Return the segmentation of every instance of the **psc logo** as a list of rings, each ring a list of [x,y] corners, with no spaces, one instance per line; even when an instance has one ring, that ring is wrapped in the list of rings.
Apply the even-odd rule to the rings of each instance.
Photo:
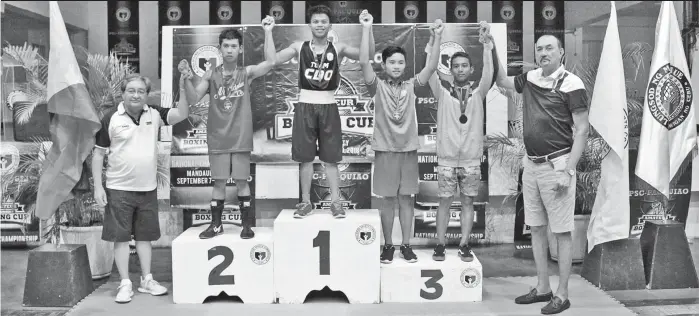
[[[173,7],[169,7],[166,13],[167,15],[168,20],[173,21],[177,21],[181,18],[182,14],[182,11],[180,7],[178,6],[171,6]]]
[[[263,265],[270,261],[271,256],[271,252],[269,248],[265,245],[261,244],[258,244],[253,247],[250,252],[250,255],[252,262],[258,265]]]
[[[285,11],[283,7],[279,5],[275,5],[270,8],[269,14],[277,21],[281,20],[284,16],[285,15]]]
[[[454,13],[454,14],[457,20],[465,20],[469,17],[470,13],[470,11],[468,7],[464,5],[459,5],[455,8]]]
[[[668,63],[661,67],[650,77],[646,95],[649,109],[652,116],[662,125],[667,129],[671,130],[683,123],[692,109],[693,96],[691,84],[685,73],[681,70]]]
[[[20,155],[19,150],[15,146],[8,144],[4,144],[0,148],[0,170],[3,175],[9,175],[14,173],[19,165],[20,161]]]
[[[501,8],[500,13],[501,17],[505,20],[510,20],[514,18],[516,13],[514,7],[510,5],[506,5]]]
[[[198,48],[193,54],[190,62],[192,66],[194,73],[200,77],[202,77],[206,71],[210,68],[215,68],[222,63],[223,58],[219,50],[216,46],[209,45],[205,45]]]
[[[123,22],[125,22],[129,20],[131,16],[131,12],[129,8],[125,7],[120,7],[122,8],[117,9],[115,14],[118,21]]]
[[[548,5],[543,8],[541,13],[545,20],[553,20],[557,15],[557,11],[555,7],[550,5]]]
[[[356,231],[355,233],[355,237],[358,242],[363,245],[367,245],[372,244],[376,237],[376,232],[373,226],[366,224],[362,224],[364,225],[359,226]]]
[[[474,288],[478,286],[481,281],[481,274],[478,270],[471,268],[467,268],[461,273],[460,277],[460,281],[463,286],[469,288]]]
[[[409,5],[406,5],[403,11],[404,16],[408,19],[416,19],[418,16],[420,12],[417,6],[416,6],[412,4],[407,4]]]
[[[217,15],[220,20],[229,20],[232,18],[233,14],[233,10],[230,6],[226,5],[222,5],[217,11]]]
[[[438,66],[438,71],[444,75],[451,75],[450,68],[450,60],[452,55],[457,52],[465,52],[465,49],[459,44],[455,42],[445,42],[440,45],[440,60]]]

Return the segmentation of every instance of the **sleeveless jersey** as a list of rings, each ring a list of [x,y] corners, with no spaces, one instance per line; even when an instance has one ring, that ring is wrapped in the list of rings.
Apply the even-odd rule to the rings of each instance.
[[[311,48],[309,41],[305,41],[302,45],[299,55],[299,88],[305,90],[328,91],[334,91],[338,88],[340,80],[339,71],[339,65],[338,56],[333,44],[329,42],[326,51],[322,54],[315,54]]]
[[[252,116],[247,75],[245,67],[239,66],[232,76],[223,77],[223,69],[221,65],[214,70],[209,83],[209,90],[210,100],[207,125],[207,136],[208,150],[209,154],[243,152],[251,152],[253,148]]]

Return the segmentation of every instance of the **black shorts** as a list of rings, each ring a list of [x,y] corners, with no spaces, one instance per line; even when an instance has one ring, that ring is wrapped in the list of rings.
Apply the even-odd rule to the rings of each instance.
[[[342,137],[341,122],[337,106],[337,104],[312,104],[299,102],[295,108],[292,132],[292,159],[297,162],[312,162],[317,155],[321,161],[329,163],[339,163],[342,159]]]
[[[159,239],[161,234],[160,229],[158,211],[157,190],[140,192],[115,190],[106,188],[107,200],[107,205],[105,209],[102,235],[102,239],[106,241],[117,242],[129,242],[132,238],[136,241],[155,241]]]

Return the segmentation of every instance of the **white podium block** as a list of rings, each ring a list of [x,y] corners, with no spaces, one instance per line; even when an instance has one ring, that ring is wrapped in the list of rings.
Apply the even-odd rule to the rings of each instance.
[[[346,295],[350,303],[380,303],[380,217],[377,209],[356,210],[347,210],[347,218],[337,219],[333,218],[329,210],[314,210],[314,214],[302,219],[293,218],[293,210],[286,209],[282,211],[274,221],[275,256],[274,272],[275,278],[275,293],[279,303],[294,304],[302,304],[310,291],[321,290],[326,286],[333,291],[341,291]]]
[[[237,296],[245,303],[274,303],[274,284],[273,263],[275,259],[273,254],[273,235],[272,228],[266,227],[254,227],[255,237],[251,239],[241,239],[239,235],[241,228],[236,226],[224,225],[224,234],[210,239],[199,239],[198,235],[208,226],[191,227],[176,238],[172,244],[173,303],[186,303],[201,304],[208,296],[216,296],[223,292],[230,296]]]
[[[457,256],[458,249],[447,249],[445,260],[440,262],[432,260],[433,249],[413,249],[420,261],[413,263],[409,263],[397,256],[398,248],[392,264],[381,264],[381,302],[467,302],[482,301],[482,267],[477,257],[471,262],[464,262]]]

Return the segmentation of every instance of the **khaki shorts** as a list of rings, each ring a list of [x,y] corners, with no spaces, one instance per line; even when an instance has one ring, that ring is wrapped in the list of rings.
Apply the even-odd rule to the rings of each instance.
[[[210,169],[211,173],[211,178],[215,180],[226,180],[230,178],[237,180],[247,180],[250,175],[250,160],[251,152],[238,152],[236,153],[209,154]]]
[[[464,196],[474,197],[478,195],[479,191],[481,174],[480,166],[470,167],[457,167],[437,166],[438,171],[437,173],[438,179],[439,197],[444,198],[448,198],[453,197],[458,187],[460,194]]]
[[[401,152],[391,152],[375,151],[373,182],[373,193],[382,197],[395,197],[399,195],[410,195],[417,194],[419,190],[418,156],[417,151]]]
[[[567,154],[539,164],[533,162],[525,155],[523,163],[524,167],[522,179],[522,192],[524,201],[525,219],[525,224],[531,226],[543,226],[548,225],[553,233],[571,232],[574,228],[574,218],[576,187],[576,176],[571,176],[570,185],[566,191],[561,193],[554,191],[558,177],[563,173],[568,162],[569,154]]]

